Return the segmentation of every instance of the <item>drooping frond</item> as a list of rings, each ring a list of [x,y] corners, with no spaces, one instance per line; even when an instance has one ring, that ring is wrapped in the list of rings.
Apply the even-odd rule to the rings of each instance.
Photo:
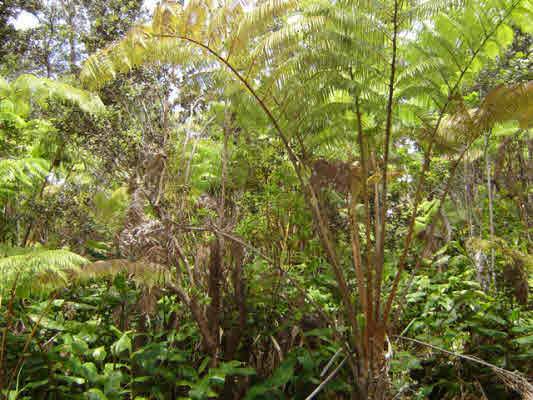
[[[100,87],[119,73],[123,73],[144,64],[159,63],[177,65],[204,65],[222,60],[230,60],[243,70],[249,65],[250,45],[257,36],[274,23],[276,18],[297,5],[296,0],[269,0],[250,10],[243,8],[241,2],[225,1],[220,5],[213,1],[190,1],[184,6],[174,2],[164,2],[155,9],[152,24],[133,28],[124,39],[89,57],[82,69],[80,77],[85,84],[92,87]]]
[[[160,265],[142,261],[136,262],[120,259],[91,262],[85,258],[67,250],[59,249],[53,250],[42,248],[16,248],[5,246],[0,246],[0,275],[3,279],[0,283],[0,294],[5,295],[10,291],[16,281],[17,294],[21,296],[33,294],[40,295],[74,283],[83,282],[94,279],[108,279],[120,274],[124,274],[138,285],[150,288],[156,286],[163,286],[172,281],[172,274],[168,269]]]
[[[2,276],[0,283],[0,293],[5,293],[9,291],[16,281],[17,294],[25,295],[32,293],[42,293],[55,288],[67,285],[69,276],[79,270],[80,266],[88,263],[88,260],[76,254],[66,250],[52,250],[41,248],[18,248],[2,247],[0,250],[0,276]]]
[[[80,75],[81,80],[88,86],[94,88],[98,88],[114,78],[119,74],[127,72],[132,69],[141,65],[158,63],[181,64],[184,60],[188,60],[192,62],[192,56],[188,48],[172,38],[154,38],[152,27],[148,26],[140,26],[132,29],[122,41],[115,43],[98,53],[89,57],[87,61],[85,62]]]
[[[436,135],[433,139],[439,147],[450,150],[456,150],[456,147],[461,146],[470,142],[478,135],[482,134],[482,131],[476,126],[475,117],[475,110],[469,110],[462,101],[462,99],[459,95],[454,103],[455,110],[451,113],[445,116],[441,122],[436,133]]]
[[[77,271],[73,279],[76,281],[85,281],[89,279],[102,279],[111,278],[120,274],[125,274],[130,278],[138,285],[148,287],[163,286],[172,281],[172,275],[168,269],[160,265],[143,261],[130,261],[122,259],[99,261],[86,265]]]
[[[497,123],[501,123],[512,120],[517,121],[523,129],[530,128],[533,124],[533,81],[526,82],[511,86],[502,85],[490,91],[485,97],[479,109],[476,114],[476,124],[483,129],[487,129],[491,126]]]
[[[11,88],[11,92],[16,98],[31,99],[44,105],[48,100],[52,99],[77,105],[82,110],[89,113],[97,113],[103,111],[105,107],[100,99],[97,95],[75,87],[65,83],[45,78],[37,77],[33,75],[25,74],[20,76],[10,84]]]
[[[533,81],[509,86],[501,85],[492,90],[486,95],[478,109],[469,110],[461,103],[452,113],[445,117],[439,127],[436,139],[440,144],[450,148],[469,143],[497,124],[514,121],[518,122],[521,128],[526,129],[532,126],[533,122]]]

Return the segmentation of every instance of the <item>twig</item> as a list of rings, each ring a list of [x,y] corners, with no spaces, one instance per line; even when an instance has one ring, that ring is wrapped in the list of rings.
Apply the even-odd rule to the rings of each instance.
[[[392,399],[393,400],[394,400],[398,399],[401,394],[408,389],[409,389],[409,384],[405,384],[407,385],[404,385]]]
[[[408,341],[422,345],[441,352],[450,355],[454,357],[460,358],[482,365],[490,368],[495,371],[503,374],[507,376],[512,376],[521,381],[525,381],[524,377],[514,372],[504,369],[474,356],[472,356],[456,353],[420,340],[412,338],[405,337],[400,335],[395,335],[395,337],[403,340]]]
[[[305,400],[312,400],[324,387],[338,372],[344,364],[348,357],[344,357],[344,358],[339,364],[326,378]]]
[[[273,337],[275,336],[270,335],[270,338],[275,348],[278,353],[278,355],[281,363],[283,360],[283,353],[281,348],[279,344],[275,338]]]
[[[342,352],[342,348],[339,348],[326,365],[322,371],[320,375],[321,378],[326,374],[333,363],[340,354]]]

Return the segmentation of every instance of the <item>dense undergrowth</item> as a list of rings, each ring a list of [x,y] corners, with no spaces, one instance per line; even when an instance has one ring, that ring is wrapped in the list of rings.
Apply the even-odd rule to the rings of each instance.
[[[1,326],[9,328],[3,332],[4,380],[11,384],[7,396],[11,399],[173,399],[208,399],[213,397],[232,398],[239,395],[246,399],[306,399],[329,371],[323,369],[339,349],[330,329],[317,322],[312,310],[293,309],[294,300],[279,299],[274,308],[250,310],[244,333],[245,340],[235,359],[221,359],[217,366],[213,366],[210,358],[202,349],[201,337],[187,310],[172,293],[162,288],[140,286],[129,276],[120,272],[112,278],[85,281],[53,292],[47,297],[20,299],[3,297]],[[494,298],[484,293],[474,277],[472,268],[458,260],[454,268],[430,278],[424,274],[416,278],[406,304],[408,311],[400,324],[402,337],[414,337],[422,342],[394,340],[394,351],[391,355],[390,371],[394,387],[414,399],[464,398],[466,392],[474,399],[482,389],[493,399],[522,398],[489,367],[426,347],[425,342],[453,352],[457,350],[508,370],[528,375],[532,374],[533,336],[533,314],[503,295]],[[344,371],[335,376],[321,396],[325,398],[349,398],[350,388],[349,378]],[[230,314],[224,314],[225,324],[237,323]],[[258,285],[252,273],[249,278],[252,285]]]

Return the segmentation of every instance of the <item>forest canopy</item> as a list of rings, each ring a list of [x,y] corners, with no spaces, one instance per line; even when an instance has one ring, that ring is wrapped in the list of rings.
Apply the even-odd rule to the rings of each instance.
[[[5,0],[0,6],[0,399],[194,400],[341,399],[359,400],[434,399],[533,400],[533,240],[533,2],[529,0],[165,0]]]

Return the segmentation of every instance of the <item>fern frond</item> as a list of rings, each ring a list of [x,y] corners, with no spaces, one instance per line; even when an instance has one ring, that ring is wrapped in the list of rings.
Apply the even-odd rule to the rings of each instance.
[[[489,92],[485,97],[475,117],[476,121],[476,125],[483,129],[487,129],[495,124],[513,120],[519,122],[521,128],[525,129],[530,128],[533,124],[533,81],[530,81],[510,86],[501,85]]]
[[[141,65],[157,62],[179,65],[193,65],[200,62],[206,63],[206,48],[223,58],[235,60],[238,66],[248,65],[250,44],[257,36],[265,31],[264,27],[272,25],[276,19],[298,3],[294,0],[269,0],[247,12],[238,1],[225,1],[220,7],[212,1],[202,1],[188,1],[184,7],[176,3],[164,2],[156,8],[151,25],[140,26],[132,29],[123,40],[90,57],[83,66],[80,77],[85,84],[91,87],[98,87],[115,77],[117,73],[123,73]],[[211,64],[217,60],[210,59]]]
[[[229,48],[238,51],[244,51],[252,39],[265,32],[267,27],[271,25],[274,20],[284,15],[297,7],[299,1],[293,0],[270,0],[264,2],[250,11],[245,13],[240,21],[236,30],[236,34],[231,39]],[[296,30],[301,29],[300,25],[293,29]]]
[[[56,81],[50,79],[37,77],[29,74],[25,74],[18,77],[15,81],[11,83],[14,92],[17,96],[21,96],[28,99],[32,99],[42,104],[51,99],[62,101],[77,105],[82,110],[89,113],[97,113],[102,111],[106,108],[98,96],[84,90],[76,88],[65,83]]]
[[[18,296],[43,295],[51,291],[75,283],[82,283],[94,279],[108,279],[120,274],[125,274],[137,284],[146,287],[163,286],[172,281],[172,275],[168,269],[156,264],[141,262],[133,262],[126,260],[108,260],[91,263],[85,258],[66,250],[54,250],[35,248],[16,248],[5,246],[0,246],[0,275],[3,279],[0,284],[0,294],[5,294],[11,289],[16,278]]]
[[[5,198],[13,194],[22,187],[32,187],[38,182],[42,181],[49,174],[49,163],[47,160],[40,158],[20,158],[18,159],[0,159],[0,199]]]
[[[451,9],[455,9],[461,6],[464,6],[465,0],[427,0],[425,1],[410,1],[409,7],[402,13],[402,17],[406,18],[410,21],[425,20],[439,13],[448,11]]]
[[[86,265],[77,271],[72,279],[77,282],[82,282],[93,279],[108,279],[120,274],[125,274],[138,285],[147,287],[164,286],[172,281],[172,275],[168,268],[157,264],[149,263],[142,261],[131,261],[120,259],[108,260],[99,261]]]
[[[501,85],[491,91],[486,95],[478,109],[467,110],[461,101],[453,112],[444,118],[437,133],[437,142],[442,146],[451,149],[461,146],[475,139],[497,124],[514,121],[518,122],[521,128],[526,129],[533,125],[533,81],[508,86]]]
[[[16,278],[17,280],[17,293],[22,296],[34,293],[44,293],[67,284],[69,275],[78,271],[80,267],[89,262],[85,258],[66,250],[53,250],[37,248],[9,248],[4,246],[0,248],[0,275],[3,279],[0,283],[0,293],[8,291],[12,286]]]

